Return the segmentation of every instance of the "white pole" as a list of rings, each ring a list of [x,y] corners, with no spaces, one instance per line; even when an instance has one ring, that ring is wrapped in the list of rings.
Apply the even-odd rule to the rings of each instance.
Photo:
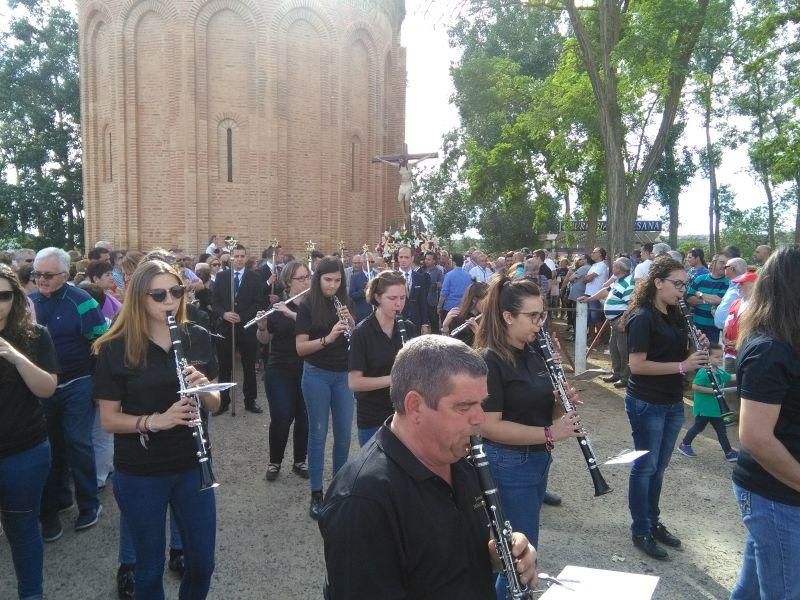
[[[588,306],[586,303],[576,302],[575,339],[575,347],[574,351],[575,363],[575,374],[579,375],[585,372],[587,368],[586,356],[587,342],[587,332]]]

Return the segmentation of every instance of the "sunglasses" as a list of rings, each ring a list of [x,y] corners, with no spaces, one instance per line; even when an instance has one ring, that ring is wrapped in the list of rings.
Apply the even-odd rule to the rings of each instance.
[[[179,299],[183,297],[185,292],[185,287],[181,285],[177,285],[167,289],[157,289],[149,290],[145,293],[150,296],[155,301],[161,303],[165,301],[168,293],[175,299]]]
[[[35,279],[44,279],[45,281],[49,281],[58,276],[66,274],[66,272],[48,273],[39,272],[34,270],[31,275]]]
[[[3,302],[7,302],[12,300],[14,295],[14,291],[12,290],[3,290],[5,291],[0,291],[0,301]]]

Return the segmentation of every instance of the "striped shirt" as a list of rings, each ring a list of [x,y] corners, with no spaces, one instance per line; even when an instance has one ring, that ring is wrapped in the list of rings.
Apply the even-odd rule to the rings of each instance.
[[[698,292],[705,294],[715,295],[721,298],[724,296],[730,284],[729,280],[724,278],[714,278],[709,274],[704,274],[697,277],[689,288],[687,294],[689,296],[694,295]],[[711,329],[716,327],[712,310],[712,305],[707,303],[695,305],[693,316],[694,324],[701,328]]]
[[[611,287],[604,303],[604,311],[605,317],[609,320],[615,319],[622,315],[627,308],[634,288],[634,277],[630,275],[616,281]]]

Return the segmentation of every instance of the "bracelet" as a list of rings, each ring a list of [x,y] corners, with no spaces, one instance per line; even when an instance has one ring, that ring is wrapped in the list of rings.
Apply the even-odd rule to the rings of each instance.
[[[684,375],[685,373],[684,369],[683,362],[679,362],[678,366],[679,368],[679,373],[680,375]]]
[[[137,418],[135,427],[135,431],[139,433],[143,433],[143,431],[141,428],[141,422],[146,417],[142,415]]]
[[[322,347],[326,347],[327,345],[327,343],[325,339],[326,336],[323,336],[323,338],[320,338],[320,340]]]
[[[144,423],[145,429],[149,432],[158,432],[159,430],[155,428],[150,425],[150,420],[155,416],[155,412],[154,414],[148,415],[146,419],[145,420],[145,425]]]
[[[551,430],[549,426],[544,426],[544,430],[546,441],[545,443],[547,451],[552,451],[554,448],[554,439]]]

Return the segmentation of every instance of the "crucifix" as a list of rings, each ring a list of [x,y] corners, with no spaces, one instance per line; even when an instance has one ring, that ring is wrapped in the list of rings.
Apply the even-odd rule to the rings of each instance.
[[[402,153],[393,155],[377,156],[372,159],[373,164],[379,162],[398,167],[398,172],[400,180],[397,200],[403,214],[404,222],[406,233],[410,236],[413,232],[411,220],[411,209],[410,205],[412,182],[412,174],[410,170],[421,161],[432,158],[438,158],[438,152],[421,154],[409,154],[407,144],[404,144]]]

